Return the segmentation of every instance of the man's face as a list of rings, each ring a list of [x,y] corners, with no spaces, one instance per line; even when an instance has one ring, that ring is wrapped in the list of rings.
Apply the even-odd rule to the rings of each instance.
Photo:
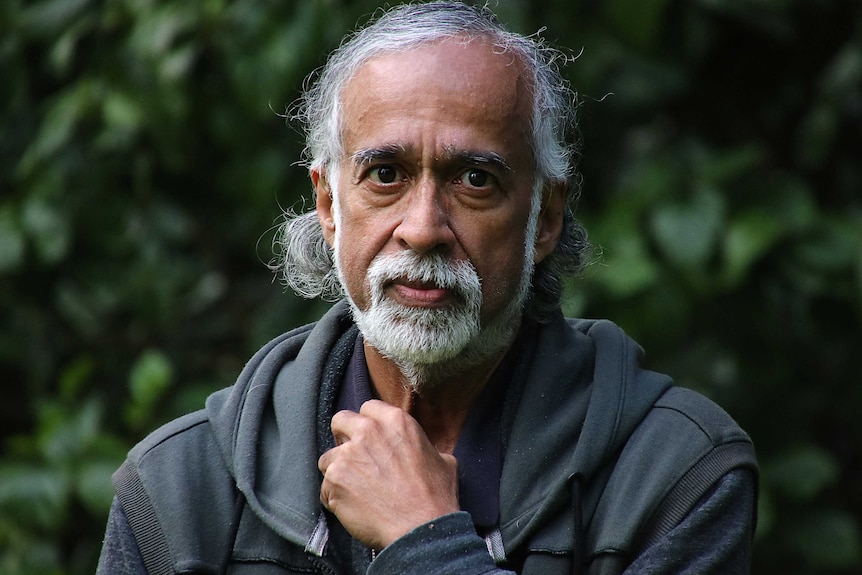
[[[479,298],[478,321],[484,326],[511,317],[511,303],[525,286],[525,274],[554,248],[559,232],[555,217],[539,217],[534,254],[525,247],[534,178],[529,132],[531,101],[521,65],[509,54],[495,54],[492,47],[482,42],[445,41],[407,51],[378,56],[361,67],[342,93],[342,141],[345,153],[338,166],[335,211],[324,179],[318,171],[311,174],[318,191],[318,211],[327,241],[334,245],[342,281],[356,309],[366,312],[372,305],[372,288],[368,272],[375,260],[397,255],[428,256],[453,264],[463,264],[475,270]],[[434,310],[449,310],[457,318],[467,307],[465,295],[435,279],[419,279],[396,273],[394,277],[384,275],[378,288],[379,296],[401,309],[433,314]]]

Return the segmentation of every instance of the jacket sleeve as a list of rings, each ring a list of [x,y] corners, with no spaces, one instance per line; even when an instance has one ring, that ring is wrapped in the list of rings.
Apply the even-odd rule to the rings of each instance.
[[[754,527],[755,483],[752,473],[744,468],[728,472],[699,502],[678,525],[636,557],[624,571],[624,575],[665,575],[669,574],[728,575],[747,575],[750,571],[751,547]]]
[[[380,552],[367,571],[367,575],[424,575],[431,573],[438,575],[513,575],[513,572],[499,569],[495,564],[488,551],[485,541],[477,535],[470,515],[464,511],[443,516],[435,520],[418,527],[394,542]]]
[[[148,575],[132,530],[118,500],[114,498],[110,511],[107,523],[106,532],[96,573],[96,575]]]
[[[712,574],[731,575],[745,575],[749,573],[753,529],[754,479],[748,470],[736,470],[727,474],[676,527],[637,556],[622,575]],[[498,568],[489,554],[484,540],[476,534],[471,517],[465,511],[444,516],[415,529],[383,550],[371,564],[367,575],[423,575],[427,573],[461,575],[513,575],[513,572]],[[135,538],[121,507],[115,499],[112,505],[96,575],[147,575]]]
[[[727,473],[698,503],[678,525],[643,551],[624,569],[612,569],[613,574],[622,571],[623,575],[666,575],[670,574],[725,575],[745,575],[749,573],[753,529],[754,479],[750,471],[741,469]],[[423,575],[429,573],[459,575],[511,575],[515,573],[497,567],[489,554],[484,540],[476,534],[469,514],[461,512],[445,516],[417,528],[384,549],[371,564],[366,575]],[[579,574],[607,573],[602,566],[584,566]]]

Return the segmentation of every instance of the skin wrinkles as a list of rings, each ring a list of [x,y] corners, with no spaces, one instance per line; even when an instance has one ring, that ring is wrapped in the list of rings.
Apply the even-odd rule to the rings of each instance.
[[[514,173],[513,169],[502,156],[494,152],[486,151],[458,150],[451,146],[447,146],[443,154],[434,158],[435,162],[453,163],[468,166],[483,167],[503,173]],[[377,148],[359,150],[350,155],[350,161],[359,169],[378,163],[395,162],[414,153],[404,144],[389,144]],[[358,184],[362,178],[356,178],[353,184]]]
[[[332,245],[337,238],[350,248],[340,260],[345,287],[359,309],[367,309],[371,293],[364,274],[374,256],[410,248],[418,253],[434,250],[449,258],[470,260],[481,278],[483,302],[480,319],[486,323],[503,311],[520,284],[523,270],[524,236],[534,181],[534,163],[528,135],[532,110],[522,67],[480,40],[469,43],[445,41],[374,58],[362,66],[345,88],[342,97],[343,148],[347,157],[336,168],[342,187],[333,201],[322,171],[312,170],[312,179],[318,191],[318,211],[327,241]],[[553,248],[559,235],[559,209],[543,210],[534,260],[541,261]],[[482,193],[462,185],[462,174],[477,165],[493,177],[482,186]],[[374,182],[368,173],[384,166],[394,168],[398,177],[386,183]],[[402,387],[397,373],[381,363],[380,368],[393,386]],[[369,349],[369,367],[376,387],[379,383],[374,375],[375,350]],[[338,203],[341,225],[335,230],[333,203]]]
[[[471,254],[461,247],[474,243],[475,231],[482,222],[471,221],[471,226],[461,225],[460,214],[454,211],[450,198],[434,190],[454,176],[441,160],[455,156],[463,161],[464,157],[500,158],[509,169],[502,170],[514,178],[498,175],[501,193],[516,188],[530,188],[532,160],[523,126],[529,116],[519,68],[511,65],[509,57],[489,54],[504,74],[495,74],[492,89],[480,90],[479,82],[469,72],[455,77],[449,70],[453,51],[463,54],[476,45],[450,45],[442,57],[429,59],[423,49],[376,58],[367,63],[349,84],[344,93],[344,146],[350,156],[359,151],[375,150],[373,154],[357,154],[361,165],[379,158],[401,161],[399,167],[416,182],[412,191],[428,208],[423,226],[441,226],[447,223],[452,237],[428,246],[420,244],[420,249],[440,249],[457,258],[469,257],[482,275],[483,260],[491,260],[496,254],[484,255],[485,250],[476,250]],[[493,301],[506,292],[511,279],[502,277],[492,282],[494,290],[485,297]],[[392,66],[394,59],[422,60],[422,68],[411,69],[406,65]],[[352,207],[341,201],[344,222],[357,222],[356,229],[367,222],[347,216]],[[429,84],[442,90],[405,90],[404,85],[409,82],[414,85]],[[498,204],[471,216],[485,219],[504,206]],[[529,212],[528,193],[520,196],[521,205],[516,212],[524,216]],[[495,227],[509,232],[517,227],[497,224],[483,227],[484,233]],[[353,289],[348,285],[351,293],[358,292],[357,304],[363,308],[362,294],[368,289]],[[382,232],[375,253],[386,253]],[[361,172],[341,181],[361,181]],[[359,270],[367,267],[367,263],[352,258]],[[345,271],[348,279],[354,275],[349,261]],[[510,244],[499,232],[497,243]],[[384,140],[373,138],[378,135],[390,136]],[[523,247],[515,247],[515,253],[522,252]],[[362,129],[373,125],[373,130]]]
[[[367,271],[376,257],[410,253],[420,256],[435,254],[452,261],[470,262],[478,277],[481,300],[478,316],[482,327],[502,322],[516,328],[521,314],[512,305],[523,285],[527,244],[534,238],[526,238],[536,176],[530,136],[531,99],[522,64],[480,39],[465,43],[455,38],[375,57],[360,67],[341,94],[342,156],[337,166],[329,166],[339,187],[331,191],[324,167],[310,169],[316,191],[317,213],[327,242],[334,247],[343,286],[357,310],[368,311],[372,299]],[[456,463],[451,454],[471,405],[502,358],[515,333],[503,330],[500,344],[474,363],[462,364],[429,386],[411,386],[411,374],[365,341],[366,364],[377,399],[365,403],[358,414],[335,415],[331,427],[340,444],[322,456],[318,465],[324,477],[319,497],[354,537],[378,549],[417,526],[458,508]],[[398,277],[382,285],[385,297],[407,308],[449,307],[456,290]],[[540,262],[555,249],[562,225],[563,195],[545,189],[536,232],[532,262]],[[466,348],[476,348],[476,338]]]

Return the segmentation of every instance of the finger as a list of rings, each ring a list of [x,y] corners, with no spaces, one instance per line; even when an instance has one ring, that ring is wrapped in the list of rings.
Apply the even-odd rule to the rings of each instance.
[[[330,426],[337,445],[340,445],[348,440],[360,429],[366,417],[357,413],[347,410],[342,410],[333,415]]]
[[[359,414],[364,417],[372,424],[377,427],[371,429],[372,432],[377,431],[388,431],[400,435],[406,433],[414,433],[421,429],[417,421],[406,411],[399,407],[394,406],[380,400],[367,400],[360,408]]]
[[[322,474],[326,475],[325,474],[331,459],[329,456],[328,458],[329,450],[319,457],[318,462],[318,468]]]
[[[359,414],[377,420],[403,411],[401,408],[394,406],[381,400],[371,399],[364,402],[360,408]]]
[[[318,462],[318,468],[324,476],[329,467],[337,457],[337,451],[338,447],[336,447],[326,451],[319,457]]]
[[[319,494],[319,498],[321,503],[325,508],[329,509],[329,501],[328,497],[325,493],[323,488],[322,487]]]
[[[324,453],[318,460],[318,467],[323,475],[323,479],[320,486],[319,497],[321,504],[327,509],[331,511],[333,510],[334,495],[332,482],[327,477],[327,472],[332,464],[336,461],[338,456],[335,452],[337,448],[333,448]]]

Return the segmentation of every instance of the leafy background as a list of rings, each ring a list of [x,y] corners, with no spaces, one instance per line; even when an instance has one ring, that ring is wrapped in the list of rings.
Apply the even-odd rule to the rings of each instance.
[[[357,22],[376,8],[371,1],[163,0],[7,0],[0,5],[0,508],[0,572],[11,575],[93,573],[112,491],[109,477],[129,447],[158,424],[201,405],[206,394],[230,383],[251,353],[269,337],[318,317],[324,307],[287,295],[267,269],[273,228],[283,207],[301,207],[311,188],[297,160],[302,138],[278,116],[295,97],[303,79]],[[858,573],[862,567],[861,387],[858,381],[862,329],[862,4],[854,0],[500,0],[496,10],[512,28],[529,34],[546,25],[545,38],[582,54],[566,71],[580,97],[584,184],[579,211],[603,257],[567,290],[567,313],[613,318],[647,347],[649,364],[719,401],[754,436],[763,470],[754,573]]]

